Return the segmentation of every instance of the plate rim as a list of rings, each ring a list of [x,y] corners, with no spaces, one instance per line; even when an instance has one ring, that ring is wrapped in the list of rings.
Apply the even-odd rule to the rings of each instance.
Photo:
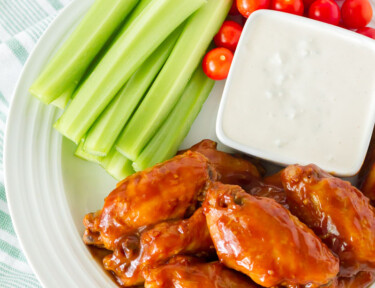
[[[55,44],[47,44],[56,30],[61,32],[56,37],[60,39],[64,37],[64,34],[89,8],[95,0],[83,0],[71,2],[60,11],[40,38],[27,59],[15,87],[6,122],[4,137],[4,184],[9,212],[17,239],[28,264],[43,287],[104,287],[117,287],[115,284],[95,262],[88,250],[79,250],[73,251],[81,255],[85,254],[87,257],[76,260],[74,267],[81,271],[97,272],[93,274],[81,274],[82,278],[73,277],[75,273],[66,273],[71,272],[73,267],[56,266],[52,269],[45,269],[46,265],[39,258],[45,259],[50,258],[49,262],[53,263],[64,264],[59,257],[56,261],[58,252],[45,256],[39,253],[37,258],[33,250],[33,245],[40,241],[54,248],[53,243],[46,242],[51,238],[40,234],[43,238],[31,240],[25,229],[25,225],[23,215],[16,213],[22,203],[17,203],[19,196],[30,191],[19,191],[24,178],[18,183],[14,182],[20,179],[15,171],[16,165],[13,161],[18,147],[23,146],[14,141],[16,133],[13,127],[20,123],[23,116],[17,115],[20,102],[28,109],[33,109],[35,113],[31,115],[34,120],[43,116],[51,122],[56,118],[58,113],[58,108],[47,106],[36,99],[27,92],[23,93],[25,82],[29,76],[28,74],[35,62],[39,63],[49,58],[44,55],[38,61],[38,53],[44,49],[55,51]],[[64,188],[61,161],[62,135],[54,135],[51,146],[45,145],[47,157],[57,150],[55,161],[55,172],[47,171],[60,185],[60,190]],[[49,130],[39,131],[39,127],[31,127],[32,131],[36,130],[44,135],[54,134],[52,124]],[[73,248],[84,245],[82,241],[76,241]],[[70,230],[75,228],[72,218],[67,220],[71,225]],[[77,261],[86,263],[91,265],[80,267]],[[59,194],[56,199],[64,201],[63,205],[67,206],[67,199],[59,199]],[[38,213],[34,213],[38,218],[43,219]],[[77,235],[72,235],[70,239],[77,238]],[[51,273],[58,269],[63,269],[57,272]],[[35,170],[28,173],[35,174]],[[42,112],[42,116],[37,113]],[[32,162],[26,164],[32,165]]]

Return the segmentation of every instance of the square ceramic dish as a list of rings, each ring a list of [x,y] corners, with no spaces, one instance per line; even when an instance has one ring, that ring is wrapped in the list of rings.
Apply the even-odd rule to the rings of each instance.
[[[325,170],[340,176],[352,176],[358,172],[366,155],[374,124],[375,108],[375,41],[371,39],[345,29],[313,20],[289,14],[266,10],[261,10],[252,14],[246,24],[232,64],[231,70],[224,90],[217,120],[216,131],[219,139],[226,145],[243,152],[281,165],[300,164],[304,165],[313,163]]]

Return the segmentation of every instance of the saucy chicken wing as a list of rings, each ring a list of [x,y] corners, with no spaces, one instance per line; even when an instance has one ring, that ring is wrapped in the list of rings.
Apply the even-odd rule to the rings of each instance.
[[[206,187],[210,180],[216,180],[216,172],[206,157],[199,153],[189,151],[181,155],[177,156],[168,161],[141,172],[135,174],[122,181],[114,191],[110,193],[106,199],[102,210],[94,214],[87,214],[83,222],[86,228],[84,239],[85,243],[95,245],[102,246],[109,250],[113,250],[117,241],[123,236],[131,234],[139,228],[161,222],[170,219],[179,219],[190,216],[196,209],[198,202],[203,200]]]
[[[369,199],[349,183],[326,173],[316,166],[312,165],[304,166],[294,165],[285,169],[282,175],[282,180],[286,193],[291,212],[315,232],[330,249],[340,257],[340,275],[346,277],[350,277],[361,271],[375,272],[375,218],[374,209],[370,204]]]
[[[216,182],[211,185],[207,193],[206,199],[203,205],[210,233],[220,260],[224,264],[230,268],[237,270],[251,277],[253,281],[265,287],[271,287],[279,285],[289,286],[298,285],[311,285],[308,287],[316,287],[320,285],[327,284],[334,279],[339,270],[339,261],[312,231],[295,217],[286,209],[272,199],[250,196],[238,186],[227,185]]]
[[[261,175],[258,168],[254,164],[247,160],[243,158],[237,157],[227,153],[217,150],[217,143],[211,140],[204,140],[191,147],[189,150],[198,152],[206,156],[215,168],[218,173],[218,181],[227,184],[232,184],[241,186],[250,184],[254,179],[259,179]]]
[[[274,199],[285,207],[287,207],[286,196],[281,181],[281,172],[261,179],[261,174],[263,174],[262,168],[255,165],[251,162],[243,158],[239,157],[217,150],[217,143],[211,140],[206,139],[191,147],[189,150],[198,152],[207,157],[214,166],[218,174],[218,181],[225,184],[239,185],[247,192],[255,196],[265,197]]]
[[[143,269],[147,267],[154,267],[164,263],[172,257],[181,254],[193,254],[197,256],[209,256],[215,254],[215,250],[208,230],[204,213],[202,208],[199,208],[192,217],[186,220],[182,220],[165,222],[160,223],[149,229],[144,230],[139,237],[125,237],[123,243],[116,249],[114,253],[106,257],[103,262],[105,269],[110,270],[116,275],[118,282],[125,286],[131,286],[140,284],[144,282],[142,274]]]
[[[145,274],[145,288],[255,288],[259,287],[248,278],[240,273],[229,269],[219,262],[205,263],[200,263],[185,257],[179,257],[172,262],[154,269],[149,270]]]

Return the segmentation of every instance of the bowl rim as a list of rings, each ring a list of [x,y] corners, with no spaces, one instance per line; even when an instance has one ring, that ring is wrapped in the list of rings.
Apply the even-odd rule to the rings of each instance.
[[[240,53],[235,53],[230,71],[224,88],[216,122],[216,133],[219,140],[225,145],[241,152],[273,163],[282,166],[286,166],[295,164],[299,162],[297,158],[288,157],[275,153],[271,153],[264,150],[257,149],[234,140],[227,136],[223,128],[223,116],[226,103],[230,97],[229,92],[229,87],[234,77],[234,71],[237,66],[241,65],[241,60]],[[359,40],[361,44],[367,46],[375,51],[375,42],[373,39],[347,29],[337,26],[300,16],[278,11],[266,10],[261,9],[253,12],[246,22],[237,48],[237,52],[245,44],[245,40],[254,22],[259,18],[268,17],[313,25],[322,29],[328,29],[344,36]],[[362,166],[369,146],[373,129],[367,129],[365,144],[359,154],[358,161],[349,169],[333,169],[329,167],[323,167],[331,173],[340,177],[350,177],[356,175]],[[375,104],[371,110],[373,122],[375,121]]]

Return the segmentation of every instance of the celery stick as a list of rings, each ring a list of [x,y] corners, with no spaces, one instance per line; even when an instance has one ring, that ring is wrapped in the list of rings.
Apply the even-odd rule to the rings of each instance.
[[[126,22],[122,28],[120,33],[118,34],[120,35],[131,26],[131,25],[135,20],[143,11],[153,0],[140,0],[139,4],[136,7],[133,11],[130,16],[126,21]],[[118,38],[117,36],[116,41]]]
[[[161,69],[168,57],[182,29],[176,29],[167,39],[142,65],[124,86],[115,98],[105,110],[89,131],[86,138],[84,148],[89,153],[97,155],[106,155],[111,149],[126,123],[128,121],[144,95]]]
[[[113,177],[117,180],[120,181],[131,175],[135,172],[132,166],[132,162],[125,157],[121,154],[114,148],[113,148],[106,158],[104,158],[101,162],[101,166]]]
[[[118,35],[120,34],[117,28],[115,31],[95,57],[81,78],[79,85],[85,81],[88,76],[89,76],[108,50],[118,37]],[[123,31],[128,28],[134,19],[140,15],[143,10],[152,0],[140,0],[139,3],[126,20],[125,24],[121,27],[120,31]],[[72,87],[71,91],[67,91],[52,102],[51,104],[61,109],[65,109],[70,99],[74,94],[76,87]]]
[[[215,82],[206,76],[200,66],[199,66],[186,88],[179,101],[173,109],[171,113],[158,131],[147,145],[135,162],[133,164],[134,169],[137,171],[143,170],[156,164],[164,161],[174,156],[178,150],[181,143],[188,133],[194,121],[211,91]]]
[[[80,83],[84,82],[94,69],[114,42],[118,39],[118,35],[119,35],[128,28],[133,21],[140,15],[143,10],[152,0],[140,0],[139,3],[126,20],[125,24],[121,28],[120,33],[116,30],[108,40],[89,66],[82,77]],[[71,91],[67,91],[52,102],[51,104],[61,109],[65,109],[70,99],[74,94],[76,87],[72,87]]]
[[[103,157],[96,156],[89,153],[84,150],[84,141],[80,141],[77,148],[75,152],[75,156],[76,156],[84,160],[90,161],[91,162],[98,163],[98,164],[102,162],[103,161]]]
[[[83,140],[79,144],[75,153],[76,156],[82,159],[99,164],[113,177],[117,180],[121,180],[134,173],[135,172],[132,166],[132,162],[124,157],[123,155],[118,152],[114,147],[108,155],[109,156],[103,157],[95,156],[91,154],[86,152],[83,148]]]
[[[163,41],[188,17],[196,10],[206,2],[206,0],[153,0],[118,38],[91,74],[76,93],[72,101],[65,112],[55,124],[55,128],[68,138],[77,143],[92,125],[100,114],[122,87],[142,64]]]
[[[73,93],[81,78],[92,61],[113,33],[137,4],[139,0],[96,0],[81,22],[71,35],[48,64],[39,77],[31,87],[29,92],[45,103],[49,104],[63,94],[68,92]]]
[[[89,66],[85,73],[81,79],[81,84],[84,82],[93,71],[104,56],[116,41],[119,37],[141,13],[146,6],[153,0],[139,0],[139,1],[138,5],[134,8],[130,15],[126,18],[123,24],[119,26],[108,40],[101,50]],[[72,96],[74,97],[74,93]]]
[[[232,4],[232,0],[208,0],[208,2],[191,17],[186,24],[182,33],[165,65],[139,107],[130,121],[125,128],[116,144],[117,150],[131,160],[135,161],[143,149],[164,121],[178,100],[192,75],[194,71],[200,63],[203,56],[216,33],[225,19]]]
[[[51,103],[51,105],[55,106],[61,109],[65,109],[65,108],[69,101],[71,96],[72,95],[70,91],[66,91]]]

